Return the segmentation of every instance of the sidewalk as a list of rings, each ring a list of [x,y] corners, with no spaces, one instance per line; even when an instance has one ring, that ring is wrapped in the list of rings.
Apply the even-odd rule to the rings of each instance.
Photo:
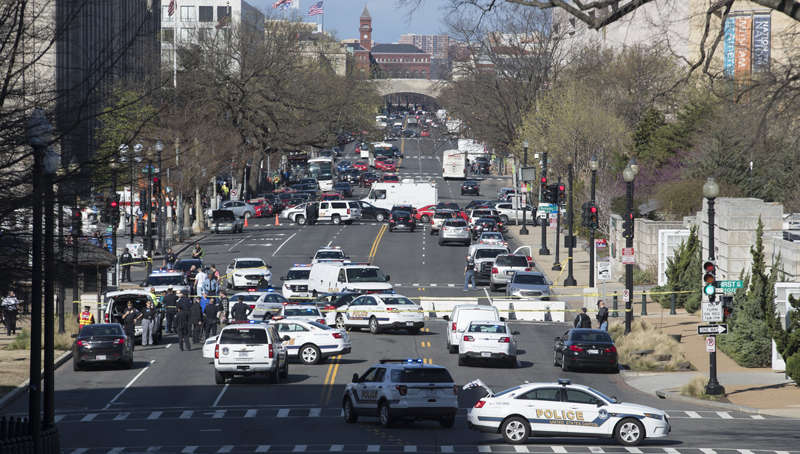
[[[642,292],[647,291],[651,286],[635,286],[632,297],[634,318],[640,317],[668,334],[680,334],[685,356],[697,370],[692,372],[639,373],[622,371],[619,377],[630,386],[650,395],[658,393],[671,400],[688,401],[731,411],[740,411],[796,418],[800,418],[800,387],[782,372],[775,372],[768,368],[753,369],[741,367],[719,350],[716,355],[718,380],[725,389],[728,399],[733,405],[688,398],[674,393],[694,377],[700,375],[709,377],[709,355],[705,347],[705,338],[696,334],[696,325],[702,324],[699,315],[692,315],[681,309],[676,310],[676,315],[647,298],[646,315],[642,315]],[[551,255],[539,255],[541,244],[541,226],[528,226],[529,235],[519,235],[520,226],[511,225],[507,234],[521,244],[531,246],[533,257],[541,271],[553,282],[553,289],[556,294],[565,296],[557,298],[567,302],[568,309],[577,310],[584,306],[582,294],[589,281],[589,253],[580,246],[573,249],[573,275],[579,287],[562,287],[568,273],[566,263],[562,271],[552,270],[555,252],[555,230],[547,227],[547,245]],[[615,291],[618,295],[619,317],[611,319],[610,323],[622,322],[624,318],[622,295],[625,286],[614,276],[613,280],[606,281],[606,305],[613,314],[612,297]],[[561,247],[558,255],[562,263],[569,257],[568,249]],[[559,239],[562,245],[567,229],[563,229]],[[600,283],[597,290],[602,293],[602,283]],[[568,322],[574,318],[567,315]]]

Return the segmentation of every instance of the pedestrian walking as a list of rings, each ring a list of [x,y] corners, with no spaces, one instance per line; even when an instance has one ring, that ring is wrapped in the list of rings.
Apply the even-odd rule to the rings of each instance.
[[[474,260],[471,255],[467,255],[464,274],[465,274],[464,291],[468,291],[470,281],[472,286],[472,290],[476,290],[475,271],[475,264]]]
[[[171,287],[167,290],[167,294],[162,299],[162,305],[165,311],[166,317],[166,332],[171,333],[175,332],[174,322],[177,311],[177,306],[178,298]]]
[[[574,323],[575,328],[591,328],[591,320],[587,313],[587,308],[583,307],[577,317],[575,318]]]
[[[154,345],[153,340],[153,335],[156,324],[156,319],[158,316],[158,312],[151,301],[148,301],[146,306],[142,313],[142,346]]]
[[[244,297],[239,295],[238,301],[231,309],[231,316],[234,321],[247,321],[248,316],[253,312],[253,309],[248,305],[244,303]]]
[[[78,319],[79,333],[82,328],[86,325],[94,324],[95,322],[93,315],[90,310],[90,306],[86,305],[83,312],[79,314]]]
[[[192,341],[196,344],[200,342],[203,319],[203,309],[201,303],[201,298],[197,297],[192,305],[190,310],[189,321],[191,327]]]
[[[128,282],[132,282],[130,275],[131,264],[133,261],[133,257],[128,248],[125,248],[123,253],[120,257],[119,261],[122,266],[122,272],[120,282],[125,282],[126,278]]]
[[[200,295],[203,291],[205,287],[205,283],[208,278],[207,273],[203,270],[198,270],[195,279],[195,295]]]
[[[122,319],[125,333],[128,337],[132,339],[132,342],[135,348],[135,324],[142,316],[140,312],[134,308],[132,302],[128,302],[126,311],[122,315]]]
[[[16,320],[19,313],[19,307],[20,303],[13,291],[9,291],[7,297],[2,302],[2,310],[8,336],[16,335]]]
[[[191,350],[191,347],[189,339],[190,334],[189,329],[190,324],[189,319],[190,313],[179,307],[175,319],[175,324],[179,340],[179,346],[181,351],[184,351],[184,342],[187,351]]]
[[[205,319],[205,327],[204,334],[206,339],[209,339],[210,335],[217,336],[217,325],[219,310],[219,308],[215,302],[211,302],[207,304],[203,312]]]
[[[167,252],[164,256],[163,262],[162,266],[165,266],[168,271],[174,269],[175,262],[177,261],[177,255],[173,253],[173,249],[168,247]]]
[[[603,300],[598,301],[598,312],[596,318],[600,330],[608,331],[608,311]]]

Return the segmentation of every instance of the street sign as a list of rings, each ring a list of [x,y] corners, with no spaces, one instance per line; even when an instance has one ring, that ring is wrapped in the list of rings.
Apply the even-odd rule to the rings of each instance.
[[[721,281],[716,281],[717,285],[717,288],[722,289],[723,293],[735,293],[736,290],[743,287],[743,280],[723,280]]]
[[[728,324],[719,324],[717,325],[697,325],[697,335],[719,335],[728,333]]]
[[[230,192],[231,197],[235,198],[236,197],[238,196],[238,191],[235,189],[231,189]]]
[[[723,317],[722,304],[719,302],[702,302],[702,321],[707,323],[710,322],[723,322]]]
[[[626,248],[622,248],[622,264],[627,265],[634,265],[635,263],[634,252],[634,248],[632,247],[629,248],[625,247]]]
[[[624,289],[623,292],[623,302],[629,302],[630,300],[630,294],[628,289]]]
[[[611,266],[611,262],[601,261],[597,263],[597,280],[612,280]]]
[[[556,229],[557,227],[557,219],[555,216],[551,216],[549,220],[550,222],[550,228],[552,229]]]
[[[595,245],[596,249],[602,249],[606,248],[608,244],[606,239],[596,239],[595,241]]]
[[[711,353],[716,351],[715,342],[715,337],[711,336],[710,335],[707,339],[706,337],[706,342],[707,352]]]
[[[548,213],[556,213],[558,208],[554,205],[548,204],[539,204],[539,209],[538,207],[539,212]]]

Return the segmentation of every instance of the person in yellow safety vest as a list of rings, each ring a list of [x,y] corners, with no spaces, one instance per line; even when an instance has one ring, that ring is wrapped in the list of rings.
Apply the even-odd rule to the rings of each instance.
[[[156,306],[160,305],[160,298],[156,293],[156,291],[154,287],[151,287],[149,292],[152,298],[154,305]]]
[[[90,306],[86,305],[88,306],[84,306],[84,312],[80,313],[78,318],[79,332],[83,326],[93,324],[95,323],[94,317],[90,310]]]
[[[224,182],[221,187],[221,190],[223,194],[223,199],[227,200],[228,199],[229,189],[226,182]]]

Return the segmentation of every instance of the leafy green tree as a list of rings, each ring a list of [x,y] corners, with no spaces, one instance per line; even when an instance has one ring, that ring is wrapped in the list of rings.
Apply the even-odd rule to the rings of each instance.
[[[698,227],[691,227],[689,237],[679,245],[675,252],[674,258],[668,259],[666,273],[668,280],[667,285],[653,288],[653,293],[670,292],[665,294],[653,295],[663,307],[669,307],[671,303],[671,297],[670,293],[675,292],[676,298],[676,307],[683,307],[690,313],[695,313],[700,306],[701,290],[701,261],[700,257],[702,246],[698,233]]]
[[[775,323],[772,336],[775,341],[777,350],[786,362],[786,372],[796,383],[800,384],[800,299],[795,299],[793,295],[789,295],[789,302],[793,310],[786,315],[789,319],[789,325],[788,329],[784,329],[779,319],[779,315],[776,313]]]
[[[640,154],[643,148],[647,147],[652,141],[655,134],[666,125],[665,117],[659,110],[651,106],[645,113],[643,117],[636,125],[633,135],[633,146],[636,154]]]

